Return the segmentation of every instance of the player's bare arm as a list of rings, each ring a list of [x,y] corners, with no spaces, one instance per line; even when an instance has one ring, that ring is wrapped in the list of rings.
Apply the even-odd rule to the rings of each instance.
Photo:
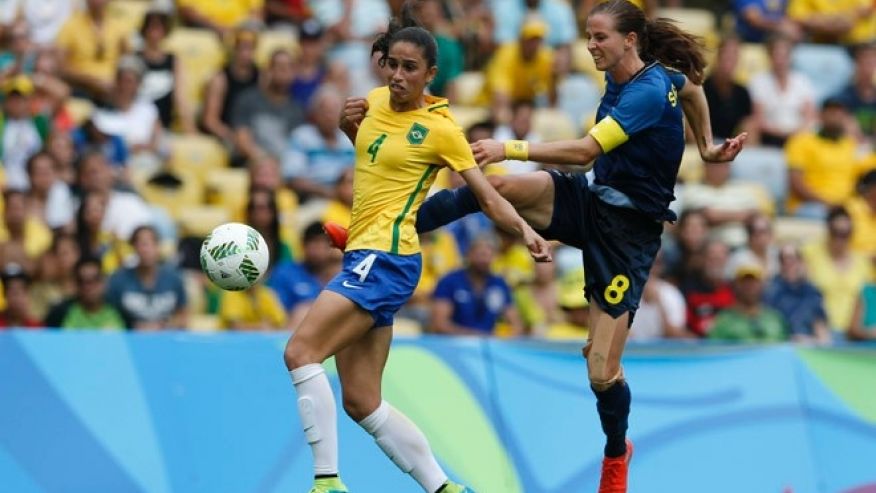
[[[741,150],[748,135],[746,131],[732,138],[728,139],[720,145],[714,145],[710,122],[708,105],[702,86],[687,81],[679,93],[684,113],[695,136],[697,145],[703,160],[707,162],[717,162],[732,161]]]
[[[354,144],[360,123],[364,118],[368,110],[368,102],[365,98],[359,97],[351,97],[346,100],[344,107],[340,116],[339,127],[350,140]]]

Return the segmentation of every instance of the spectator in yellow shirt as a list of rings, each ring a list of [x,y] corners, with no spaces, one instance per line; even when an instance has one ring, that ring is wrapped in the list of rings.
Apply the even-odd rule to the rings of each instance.
[[[28,214],[27,207],[27,197],[24,192],[15,190],[8,190],[3,193],[3,223],[0,227],[0,265],[12,262],[19,264],[29,273],[34,273],[37,259],[51,246],[52,236],[50,230],[40,218]]]
[[[857,154],[858,145],[854,138],[847,133],[850,117],[848,110],[840,100],[830,97],[823,104],[821,114],[821,128],[817,131],[802,132],[791,137],[785,145],[785,152],[789,170],[789,190],[788,211],[798,216],[820,219],[825,217],[830,207],[844,204],[853,195],[856,181],[866,162],[859,158]]]
[[[177,0],[179,12],[184,24],[191,27],[206,28],[214,31],[224,38],[233,29],[248,20],[263,20],[264,0]]]
[[[876,19],[872,0],[792,0],[789,5],[788,12],[789,17],[799,23],[812,36],[815,41],[825,43],[840,43],[850,45],[872,41],[876,36]]]
[[[858,195],[852,198],[846,206],[852,220],[853,228],[852,245],[853,249],[869,257],[872,261],[876,261],[876,168],[865,173],[858,182]]]
[[[220,299],[219,317],[224,328],[235,330],[270,330],[283,329],[286,324],[286,313],[275,292],[263,284],[259,284],[245,291],[222,291]]]
[[[544,38],[547,32],[547,25],[535,17],[529,17],[523,24],[518,42],[503,44],[493,56],[486,69],[486,78],[484,92],[485,99],[491,103],[497,122],[510,122],[512,103],[516,101],[536,101],[544,100],[553,104],[556,100],[556,89],[553,70],[554,58],[552,50],[544,44]]]
[[[830,326],[837,331],[846,331],[852,320],[856,300],[864,285],[872,280],[871,265],[869,259],[851,248],[851,239],[853,232],[853,224],[846,209],[840,207],[831,210],[827,220],[828,237],[826,241],[820,241],[804,246],[803,254],[810,280],[824,294],[824,302]]]
[[[87,8],[73,14],[66,22],[59,33],[56,43],[61,52],[62,74],[66,81],[78,92],[85,93],[93,98],[108,94],[113,82],[117,63],[121,55],[129,50],[128,39],[132,34],[124,22],[107,16],[107,0],[87,0],[86,4]]]

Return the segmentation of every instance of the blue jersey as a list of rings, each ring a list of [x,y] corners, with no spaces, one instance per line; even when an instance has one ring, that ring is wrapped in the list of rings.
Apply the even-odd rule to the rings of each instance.
[[[465,269],[461,269],[449,273],[438,281],[433,294],[433,298],[445,300],[453,305],[452,320],[454,324],[486,333],[493,333],[496,325],[506,310],[513,303],[510,289],[505,281],[500,277],[492,274],[488,276],[482,290],[476,291]]]
[[[733,8],[736,19],[736,30],[741,39],[745,42],[762,43],[766,38],[768,33],[751,25],[744,19],[743,15],[744,11],[751,7],[755,7],[763,18],[773,21],[777,21],[783,18],[787,9],[788,0],[733,0]]]
[[[678,95],[686,80],[683,74],[669,70],[655,62],[642,69],[626,83],[620,84],[614,82],[610,75],[606,73],[606,89],[596,116],[597,123],[609,115],[617,122],[628,138],[624,143],[599,156],[595,163],[595,176],[594,185],[598,188],[610,187],[626,196],[635,208],[657,220],[675,220],[675,215],[667,208],[674,199],[673,192],[685,144],[682,107]]]

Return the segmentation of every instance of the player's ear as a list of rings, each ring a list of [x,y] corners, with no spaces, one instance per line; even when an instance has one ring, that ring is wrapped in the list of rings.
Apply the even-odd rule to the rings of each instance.
[[[426,81],[427,85],[431,84],[437,74],[438,69],[437,66],[432,66],[427,70],[426,75]]]
[[[627,33],[625,37],[624,43],[626,49],[638,49],[638,34],[632,31]]]

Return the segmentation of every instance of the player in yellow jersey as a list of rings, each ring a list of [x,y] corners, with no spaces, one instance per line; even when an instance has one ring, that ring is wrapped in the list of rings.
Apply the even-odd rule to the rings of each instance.
[[[456,493],[472,491],[449,480],[432,453],[426,439],[417,426],[381,398],[381,379],[391,343],[393,315],[411,297],[420,275],[421,261],[414,220],[439,167],[446,166],[460,173],[478,198],[484,212],[503,228],[521,237],[536,260],[550,261],[550,247],[491,186],[477,166],[466,139],[449,112],[447,101],[425,95],[424,88],[436,75],[437,46],[428,31],[418,27],[402,27],[413,22],[408,12],[401,22],[394,20],[379,42],[390,85],[373,90],[359,107],[366,112],[361,122],[342,118],[341,126],[355,143],[354,199],[349,237],[342,272],[323,290],[285,348],[285,360],[297,392],[300,420],[313,453],[316,480],[311,493],[347,492],[338,475],[337,428],[334,397],[321,363],[334,354],[342,388],[344,411],[374,437],[378,445],[397,466],[416,480],[427,493]],[[400,491],[398,486],[389,486],[385,491]]]

